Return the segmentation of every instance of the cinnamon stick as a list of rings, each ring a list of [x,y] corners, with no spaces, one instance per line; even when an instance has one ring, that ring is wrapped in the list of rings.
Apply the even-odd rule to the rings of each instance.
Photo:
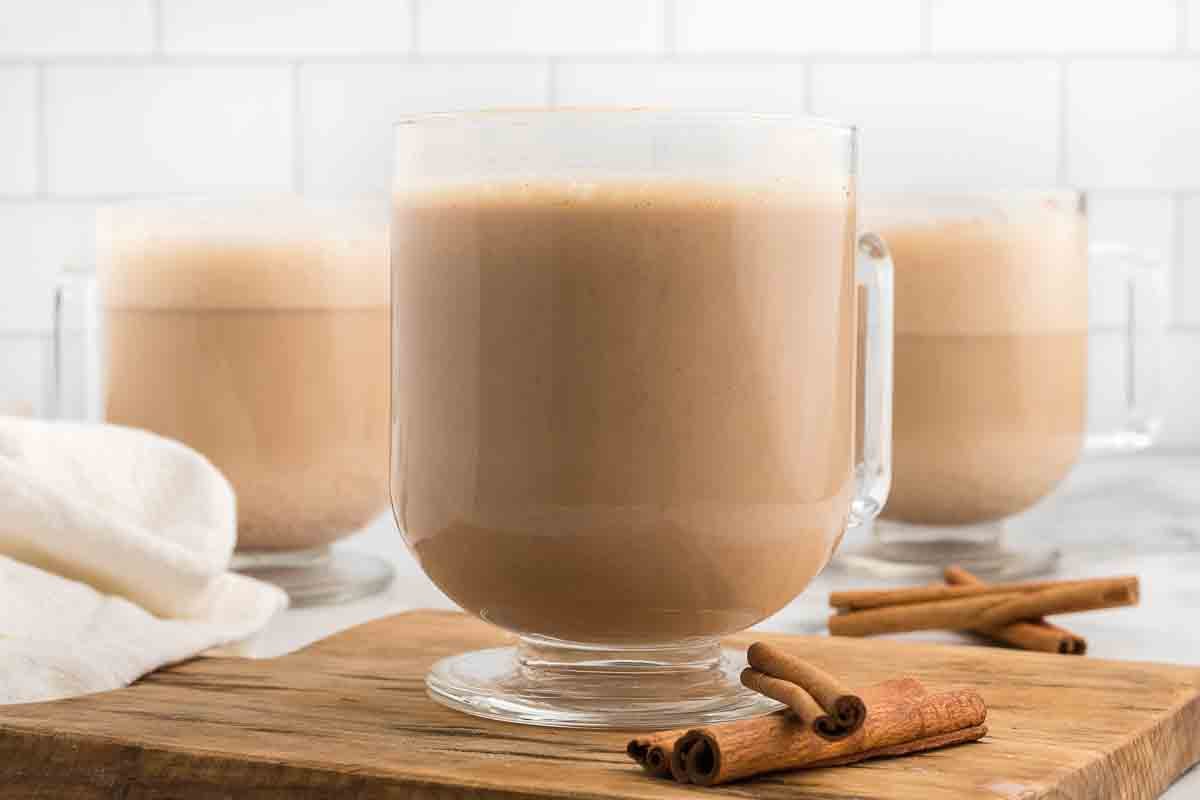
[[[741,683],[748,688],[788,706],[799,719],[814,725],[814,731],[818,720],[832,720],[811,695],[801,686],[782,679],[773,677],[749,667],[741,672]]]
[[[720,784],[767,772],[848,763],[881,755],[895,755],[979,738],[985,734],[986,707],[978,694],[968,689],[918,698],[879,703],[873,706],[862,728],[852,736],[835,741],[823,740],[792,715],[778,713],[754,719],[705,727],[690,731],[680,740],[677,749],[689,781],[704,786]]]
[[[678,732],[669,731],[637,738],[630,741],[627,746],[627,755],[641,766],[649,774],[654,777],[671,777],[671,755],[679,736]]]
[[[1083,637],[1039,618],[1034,620],[1015,622],[989,629],[972,629],[972,632],[996,641],[1026,650],[1076,655],[1086,654],[1086,641]],[[953,585],[983,585],[983,581],[962,567],[953,564],[943,571],[946,582]]]
[[[921,630],[968,630],[976,628],[994,628],[1018,621],[1034,619],[1054,614],[1077,612],[1137,604],[1138,598],[1138,583],[1136,577],[1068,584],[1025,593],[989,594],[928,602],[888,606],[838,614],[829,618],[828,627],[832,635],[859,636]]]
[[[1070,587],[1089,587],[1098,594],[1121,589],[1138,580],[1133,575],[1120,577],[1063,581],[1045,581],[989,584],[982,583],[949,585],[939,584],[925,586],[875,590],[840,591],[831,593],[829,602],[832,607],[848,611],[862,610],[885,607],[1000,594],[1025,594]]]
[[[816,732],[825,739],[835,740],[848,736],[860,728],[867,713],[865,703],[830,674],[780,649],[763,642],[755,642],[748,648],[747,659],[751,669],[775,679],[795,685],[811,698],[824,714],[815,714],[811,707],[798,697],[799,708],[794,708],[798,716],[811,722]],[[790,696],[796,697],[796,692],[790,692]]]
[[[687,782],[685,755],[700,737],[696,736],[687,737],[691,729],[684,728],[650,734],[630,740],[627,745],[626,754],[636,762],[650,775],[656,777],[672,777],[681,782]],[[885,706],[920,700],[929,693],[918,679],[906,676],[867,687],[859,694],[870,709],[879,703]],[[802,717],[796,717],[798,724],[804,725],[808,722]]]

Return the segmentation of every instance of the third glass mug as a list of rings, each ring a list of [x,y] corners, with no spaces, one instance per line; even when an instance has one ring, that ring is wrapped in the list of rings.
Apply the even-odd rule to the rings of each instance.
[[[849,565],[890,576],[940,578],[943,567],[954,562],[990,579],[1009,579],[1050,570],[1059,556],[1055,547],[1016,547],[1003,543],[1006,521],[1049,496],[1068,474],[1083,451],[1140,449],[1150,443],[1158,427],[1155,362],[1161,351],[1163,319],[1160,269],[1154,260],[1117,245],[1088,245],[1086,196],[1074,191],[1057,189],[956,194],[885,194],[865,201],[866,214],[888,240],[896,265],[896,351],[894,477],[888,506],[869,546],[842,556]],[[1127,291],[1126,364],[1097,371],[1089,338],[1089,291],[1102,281]],[[1099,378],[1123,372],[1121,401],[1115,409],[1100,404]]]
[[[426,681],[435,700],[480,716],[548,725],[653,729],[761,714],[775,705],[738,685],[739,657],[719,649],[718,638],[747,628],[788,604],[827,562],[846,528],[874,518],[887,496],[889,477],[891,342],[891,262],[877,237],[856,234],[856,131],[851,127],[786,114],[572,110],[422,115],[397,124],[392,246],[393,370],[392,500],[405,539],[432,580],[463,608],[520,636],[516,647],[466,653],[437,663]],[[855,388],[859,358],[865,388]]]

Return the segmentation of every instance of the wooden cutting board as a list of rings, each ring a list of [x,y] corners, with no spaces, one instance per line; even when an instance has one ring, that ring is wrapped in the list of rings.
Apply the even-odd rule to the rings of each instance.
[[[627,734],[546,729],[480,720],[436,705],[424,695],[423,674],[442,655],[500,643],[506,636],[483,623],[452,612],[413,612],[364,625],[277,660],[198,659],[154,674],[125,690],[50,703],[0,707],[0,798],[25,798],[357,798],[665,798],[701,797],[946,800],[1001,797],[1005,800],[1155,798],[1188,766],[1200,760],[1200,670],[1166,665],[1105,661],[974,647],[815,637],[758,636],[786,647],[858,685],[905,673],[916,675],[934,689],[975,686],[989,704],[989,736],[977,744],[854,766],[780,774],[710,790],[646,778],[623,754]]]

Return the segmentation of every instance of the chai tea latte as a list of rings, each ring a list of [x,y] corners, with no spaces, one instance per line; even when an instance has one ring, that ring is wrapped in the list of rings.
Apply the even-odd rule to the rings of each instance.
[[[787,604],[824,565],[845,526],[853,488],[853,211],[843,187],[826,195],[692,183],[563,183],[477,186],[395,196],[393,258],[395,395],[392,492],[398,518],[426,572],[456,603],[505,628],[580,642],[637,644],[716,636],[743,629]]]
[[[202,218],[186,233],[191,218],[146,221],[120,208],[115,219],[102,232],[106,342],[106,417],[111,422],[144,428],[186,443],[207,456],[229,479],[237,493],[239,550],[288,550],[320,546],[361,528],[387,506],[388,308],[386,237],[382,231],[279,230],[269,215],[245,214],[236,231],[205,231]]]
[[[1048,494],[1066,475],[1080,453],[1085,430],[1087,351],[1087,240],[1084,216],[1067,197],[1041,197],[1007,210],[938,221],[880,222],[879,228],[896,264],[893,480],[884,518],[918,524],[963,525],[998,520],[1024,510]]]

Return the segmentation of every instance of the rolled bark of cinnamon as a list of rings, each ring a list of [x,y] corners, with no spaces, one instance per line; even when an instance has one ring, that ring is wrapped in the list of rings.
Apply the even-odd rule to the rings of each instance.
[[[687,737],[691,729],[684,728],[659,732],[632,739],[628,742],[626,752],[629,757],[636,762],[650,775],[656,777],[672,777],[681,782],[687,782],[685,755],[700,737]],[[916,678],[907,676],[867,687],[859,694],[869,709],[878,704],[886,706],[919,700],[929,694],[923,684]],[[811,720],[796,717],[801,724],[811,724]],[[822,711],[813,701],[817,711]]]
[[[1052,589],[1063,589],[1071,587],[1088,587],[1098,594],[1121,590],[1131,584],[1136,585],[1136,576],[1061,581],[1046,581],[988,584],[978,581],[974,584],[958,583],[951,585],[936,584],[927,586],[874,590],[860,590],[832,592],[829,601],[831,607],[847,611],[863,610],[893,606],[1004,594],[1030,594]]]
[[[1138,583],[1136,577],[1066,584],[1025,593],[1005,593],[963,597],[955,599],[895,605],[837,614],[829,618],[829,630],[832,635],[857,636],[923,630],[964,630],[999,627],[1014,622],[1033,619],[1054,614],[1086,611],[1137,604],[1138,598]]]
[[[726,783],[759,774],[791,769],[849,763],[882,755],[897,755],[977,739],[986,734],[986,707],[979,695],[969,689],[935,695],[881,702],[873,706],[862,728],[852,736],[835,741],[827,741],[813,735],[809,727],[791,715],[777,713],[770,716],[696,729],[687,733],[678,743],[677,750],[689,781],[704,786]]]
[[[690,783],[686,758],[693,747],[703,739],[699,731],[688,728],[679,728],[645,735],[631,740],[625,748],[625,753],[650,775],[657,777],[672,777],[681,783]],[[872,711],[878,706],[884,710],[907,703],[916,703],[930,694],[922,683],[909,675],[866,687],[859,695]],[[792,721],[795,727],[812,729],[808,720],[784,713],[738,722],[725,723],[714,727],[723,729],[734,726],[747,726],[752,722],[764,727],[774,726],[772,716]],[[933,744],[894,753],[874,752],[839,757],[851,759],[841,763],[916,750],[928,750]]]
[[[1084,655],[1087,649],[1086,640],[1081,636],[1039,618],[1032,620],[1015,622],[988,629],[972,629],[972,632],[996,641],[1026,650],[1076,655]],[[983,581],[962,567],[953,564],[944,570],[944,578],[950,585],[984,585]]]
[[[755,642],[748,648],[747,659],[751,669],[775,679],[795,685],[808,695],[825,714],[817,715],[800,699],[802,709],[796,712],[802,719],[807,717],[822,738],[833,740],[849,736],[860,728],[868,710],[863,700],[830,674],[784,651],[763,642]]]
[[[811,695],[803,688],[791,682],[776,678],[748,667],[741,673],[740,679],[743,685],[752,690],[784,704],[789,707],[798,718],[816,726],[817,720],[831,719]]]
[[[643,737],[636,738],[630,741],[627,746],[627,755],[641,766],[650,775],[656,777],[671,777],[671,767],[670,758],[681,732],[668,731]]]

